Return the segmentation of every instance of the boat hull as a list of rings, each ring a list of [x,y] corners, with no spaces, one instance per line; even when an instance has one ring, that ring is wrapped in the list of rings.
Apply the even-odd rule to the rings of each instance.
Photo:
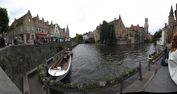
[[[55,80],[61,80],[69,73],[71,66],[71,55],[69,55],[68,64],[68,66],[66,70],[61,70],[60,68],[56,69],[52,69],[51,66],[48,70],[48,74],[49,73],[51,77],[55,78]]]

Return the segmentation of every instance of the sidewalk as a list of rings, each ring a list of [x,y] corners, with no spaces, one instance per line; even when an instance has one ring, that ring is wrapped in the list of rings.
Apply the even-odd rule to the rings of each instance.
[[[177,93],[177,85],[172,81],[168,70],[168,66],[160,66],[160,68],[157,72],[155,76],[152,80],[147,86],[144,90],[144,91],[151,92],[160,92],[158,93],[167,92],[174,92],[176,91]]]
[[[22,94],[22,93],[11,80],[2,69],[0,66],[0,94]]]
[[[168,71],[168,66],[161,66],[160,61],[161,63],[161,59],[152,66],[150,67],[152,67],[151,71],[149,71],[143,75],[143,80],[138,80],[136,81],[128,87],[123,90],[123,93],[132,92],[139,92],[143,91],[148,92],[160,93],[165,92],[177,92],[177,85],[172,81]]]

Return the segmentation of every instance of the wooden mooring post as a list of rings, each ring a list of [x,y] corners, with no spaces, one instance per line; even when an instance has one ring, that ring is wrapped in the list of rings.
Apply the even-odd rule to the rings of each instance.
[[[150,66],[151,67],[152,60],[151,56],[149,56],[148,61],[148,68],[149,72],[151,70]]]
[[[142,80],[142,68],[140,60],[139,63],[139,80]]]
[[[124,81],[122,77],[120,84],[119,90],[119,94],[123,94],[123,81]]]

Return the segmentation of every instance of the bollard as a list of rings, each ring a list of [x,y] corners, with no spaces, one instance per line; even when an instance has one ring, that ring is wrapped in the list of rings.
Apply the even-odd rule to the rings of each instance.
[[[150,65],[152,63],[152,59],[149,55],[148,62],[149,60],[148,65],[148,70],[150,71],[151,70]]]
[[[119,94],[123,94],[123,79],[121,79],[120,85]]]
[[[139,60],[139,80],[142,80],[142,73],[141,62]]]
[[[157,66],[158,67],[157,63],[155,63],[155,72],[156,74],[158,70]]]
[[[44,89],[46,93],[46,94],[50,94],[47,92],[49,92],[46,81],[44,81]]]
[[[148,66],[148,71],[152,70],[150,68],[150,61],[149,59]]]

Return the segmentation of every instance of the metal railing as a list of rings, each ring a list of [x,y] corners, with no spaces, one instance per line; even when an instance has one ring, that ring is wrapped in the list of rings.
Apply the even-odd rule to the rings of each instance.
[[[138,62],[138,73],[137,71],[139,80],[143,80],[142,73],[142,64],[141,63],[143,62],[140,62],[147,59],[143,57],[142,58],[144,59],[134,60]],[[127,80],[123,78],[122,79],[120,83],[119,92],[119,94],[123,94],[123,88],[124,84],[123,86],[124,80]],[[129,78],[133,76],[134,75],[130,76]],[[128,78],[127,77],[127,79],[128,79]]]
[[[156,64],[156,67],[157,65],[158,64],[154,62],[157,62],[163,55],[163,51],[162,51],[158,53],[157,53],[155,58],[153,57],[148,57],[148,71],[151,71],[151,64]],[[138,68],[139,76],[139,80],[143,80],[142,73],[142,64],[141,63],[143,62],[140,62],[144,60],[147,58],[142,57],[145,59],[142,59],[138,60],[139,64]],[[124,79],[122,79],[121,83],[120,81],[119,94],[123,94],[123,85]],[[157,67],[155,68],[155,72],[157,72]],[[150,54],[149,56],[151,56]]]

